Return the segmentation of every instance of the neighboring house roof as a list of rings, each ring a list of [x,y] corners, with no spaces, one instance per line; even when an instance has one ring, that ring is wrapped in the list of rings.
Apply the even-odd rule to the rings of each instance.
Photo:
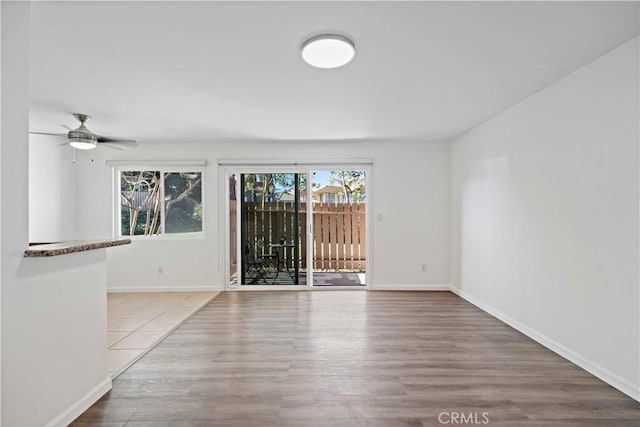
[[[285,192],[280,194],[278,200],[281,201],[295,201],[295,197],[294,195],[290,193]]]
[[[331,194],[338,194],[342,189],[343,188],[339,186],[329,185],[325,185],[312,192],[314,196],[328,193]]]

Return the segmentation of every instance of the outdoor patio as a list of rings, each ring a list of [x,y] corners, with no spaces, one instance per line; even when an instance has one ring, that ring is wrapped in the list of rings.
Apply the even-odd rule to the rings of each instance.
[[[337,286],[360,286],[364,287],[366,284],[366,276],[365,272],[336,272],[313,272],[314,286],[322,287]],[[280,271],[276,278],[273,273],[265,272],[265,277],[266,281],[259,280],[251,285],[273,286],[271,285],[294,285],[295,283],[291,276],[286,272]],[[307,286],[307,281],[306,272],[299,272],[299,286]]]

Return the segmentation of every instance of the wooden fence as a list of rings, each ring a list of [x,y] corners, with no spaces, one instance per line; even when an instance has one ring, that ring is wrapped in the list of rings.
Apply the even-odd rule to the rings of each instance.
[[[313,268],[320,270],[341,270],[364,271],[366,258],[365,204],[338,204],[317,203],[313,204]],[[295,218],[295,206],[293,202],[284,202],[266,203],[257,202],[253,203],[245,203],[245,224],[247,232],[246,240],[253,243],[262,240],[267,244],[278,242],[282,235],[289,244],[294,241],[296,223]],[[301,203],[298,215],[299,251],[299,268],[306,268],[307,256],[307,235],[306,231],[307,203]],[[231,201],[231,260],[233,264],[237,255],[236,244],[236,224],[240,222],[235,201]],[[271,252],[267,245],[263,251]],[[260,248],[256,248],[259,254]]]
[[[152,203],[144,203],[152,192],[149,190],[137,190],[135,191],[121,191],[122,195],[127,197],[133,199],[133,208],[139,208],[140,212],[144,212],[148,210],[149,207],[153,206],[155,200],[149,202]],[[123,212],[127,212],[131,209],[128,207],[124,207],[129,204],[123,199],[121,205],[122,205],[121,210]]]

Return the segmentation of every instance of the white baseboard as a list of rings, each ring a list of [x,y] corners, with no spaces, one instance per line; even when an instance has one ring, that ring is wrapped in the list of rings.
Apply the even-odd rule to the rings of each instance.
[[[636,387],[626,380],[595,363],[583,357],[559,343],[539,333],[535,330],[487,304],[483,303],[471,295],[461,290],[450,286],[451,291],[472,304],[525,335],[590,373],[605,382],[639,402],[640,400],[640,388]]]
[[[224,289],[220,286],[167,286],[145,287],[113,287],[107,286],[107,293],[122,293],[145,292],[219,292]]]
[[[74,403],[61,414],[45,425],[57,427],[67,426],[83,413],[103,396],[112,388],[112,382],[111,377],[108,377],[101,382],[86,394]]]
[[[369,290],[376,291],[380,290],[389,291],[449,291],[451,288],[449,284],[383,284],[376,285],[369,285]]]

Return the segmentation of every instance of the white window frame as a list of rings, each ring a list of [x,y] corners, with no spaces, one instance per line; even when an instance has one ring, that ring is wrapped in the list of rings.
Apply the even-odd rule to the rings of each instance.
[[[144,164],[139,163],[117,162],[111,164],[107,163],[113,168],[113,238],[118,239],[127,238],[133,240],[144,240],[148,241],[163,240],[181,240],[204,239],[205,235],[206,214],[205,193],[206,195],[205,184],[206,169],[203,162],[188,165],[184,163],[174,164],[161,162]],[[122,235],[121,222],[121,195],[120,191],[121,185],[121,171],[159,171],[162,178],[160,192],[160,197],[163,203],[160,203],[161,227],[161,233],[157,235],[145,236],[147,235]],[[201,174],[201,178],[202,230],[198,232],[168,233],[165,232],[165,208],[164,181],[165,173],[173,173],[175,172],[195,172]]]

